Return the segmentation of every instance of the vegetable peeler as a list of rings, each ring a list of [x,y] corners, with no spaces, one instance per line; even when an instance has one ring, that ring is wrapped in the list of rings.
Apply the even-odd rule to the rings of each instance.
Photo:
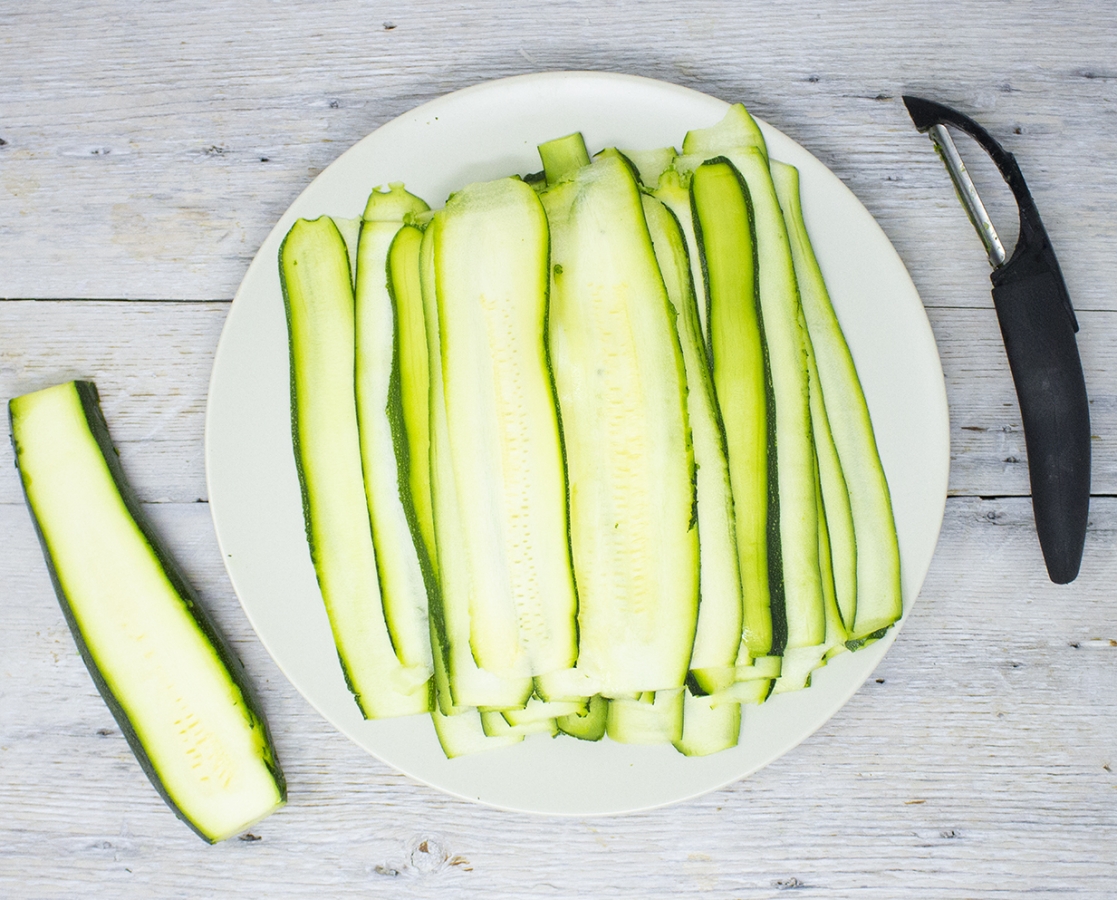
[[[1059,585],[1073,581],[1079,572],[1087,524],[1090,487],[1090,435],[1088,401],[1075,335],[1078,325],[1055,253],[1015,158],[973,120],[941,104],[912,96],[902,98],[918,131],[928,134],[947,168],[961,202],[985,246],[992,267],[992,294],[1021,411],[1037,532],[1050,579]],[[954,126],[972,137],[988,153],[1011,190],[1019,208],[1019,237],[1011,256],[1006,253],[946,126]]]

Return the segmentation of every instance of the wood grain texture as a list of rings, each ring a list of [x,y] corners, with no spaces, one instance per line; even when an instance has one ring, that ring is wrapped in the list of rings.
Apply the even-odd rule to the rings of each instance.
[[[1035,546],[1027,500],[950,500],[942,542],[920,600],[891,653],[853,700],[811,739],[759,774],[689,803],[644,814],[578,820],[504,813],[466,804],[398,775],[332,731],[285,682],[253,636],[224,577],[204,504],[158,504],[150,510],[259,685],[290,784],[290,806],[251,830],[256,838],[207,848],[175,820],[151,790],[98,697],[68,637],[22,508],[0,505],[0,644],[0,809],[0,894],[23,897],[202,896],[344,897],[647,896],[773,897],[795,885],[815,896],[904,897],[1112,896],[1112,841],[1117,823],[1117,649],[1110,591],[1117,569],[1110,547],[1117,531],[1117,500],[1096,500],[1082,577],[1070,587],[1047,583]]]
[[[701,2],[590,3],[477,0],[448,7],[432,0],[322,4],[308,2],[55,3],[13,6],[0,24],[0,297],[229,299],[272,223],[316,174],[364,134],[425,100],[487,79],[547,69],[603,69],[658,78],[745,103],[811,149],[857,193],[896,243],[928,305],[987,306],[987,264],[928,141],[914,132],[898,97],[905,91],[931,95],[973,112],[1018,155],[1061,256],[1073,298],[1082,309],[1113,309],[1117,262],[1108,250],[1117,238],[1117,147],[1112,140],[1117,112],[1117,7],[1081,0],[997,7],[971,0],[908,4],[871,0],[852,3]]]

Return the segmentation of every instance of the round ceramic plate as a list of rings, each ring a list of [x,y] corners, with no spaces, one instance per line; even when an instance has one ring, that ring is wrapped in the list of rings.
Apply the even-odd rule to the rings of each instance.
[[[557,814],[602,814],[644,809],[690,798],[750,774],[793,748],[834,714],[867,678],[894,640],[897,628],[873,646],[840,656],[815,675],[813,687],[746,709],[740,746],[705,758],[685,758],[669,746],[647,747],[534,736],[515,746],[453,760],[444,758],[428,716],[364,722],[343,680],[307,547],[291,439],[287,334],[277,266],[279,243],[297,217],[358,216],[372,187],[399,181],[435,206],[466,183],[539,170],[538,143],[580,130],[592,152],[604,147],[649,148],[679,144],[687,130],[719,122],[727,103],[690,90],[643,78],[592,73],[545,73],[486,83],[425,104],[380,128],[350,149],[316,178],[277,223],[246,273],[222,334],[212,377],[207,417],[206,460],[210,502],[220,546],[236,591],[257,633],[286,676],[331,723],[382,761],[447,792],[501,808]],[[886,236],[851,192],[806,150],[763,122],[771,156],[800,167],[805,218],[862,379],[893,498],[901,549],[905,610],[909,611],[929,567],[944,512],[949,458],[948,421],[943,377],[932,333],[913,283]]]

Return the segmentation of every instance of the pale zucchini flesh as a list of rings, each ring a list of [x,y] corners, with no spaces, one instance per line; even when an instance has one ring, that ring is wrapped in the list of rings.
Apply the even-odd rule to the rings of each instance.
[[[694,465],[686,407],[686,377],[672,309],[658,269],[637,185],[626,163],[614,156],[577,169],[568,179],[548,187],[541,195],[551,227],[550,353],[558,396],[569,479],[570,533],[579,598],[579,652],[577,672],[583,680],[552,691],[561,696],[614,695],[682,687],[687,672],[697,613],[697,530],[694,518]],[[671,630],[658,625],[671,620]]]
[[[456,193],[435,217],[434,263],[441,359],[450,453],[471,580],[470,645],[479,667],[504,676],[540,675],[573,667],[577,653],[575,622],[577,606],[567,533],[566,488],[553,386],[544,345],[549,282],[547,221],[536,193],[517,178],[471,185]]]
[[[687,690],[684,695],[682,730],[679,740],[673,742],[676,749],[685,756],[706,756],[738,745],[742,716],[740,703],[717,703],[708,696],[698,696]]]
[[[614,698],[609,701],[606,726],[607,733],[611,740],[621,743],[634,744],[673,744],[683,739],[684,688],[644,693],[638,699]]]
[[[735,666],[741,644],[743,604],[733,496],[731,491],[724,428],[715,393],[691,277],[691,268],[684,236],[677,217],[658,197],[669,189],[664,184],[654,196],[643,196],[645,215],[667,292],[677,315],[677,322],[687,379],[687,406],[696,463],[696,508],[699,550],[699,610],[690,664],[691,676],[701,679],[699,671],[713,667]],[[679,184],[675,198],[690,206],[687,191]]]
[[[530,671],[517,675],[505,675],[488,671],[478,664],[472,648],[471,606],[474,592],[468,549],[463,539],[464,525],[452,454],[443,372],[437,289],[437,270],[434,250],[442,220],[435,218],[426,226],[420,248],[420,279],[428,346],[430,391],[429,396],[430,426],[430,471],[440,608],[438,615],[431,615],[438,632],[439,647],[445,655],[448,685],[447,691],[439,696],[440,712],[449,713],[449,707],[523,708],[534,689]]]

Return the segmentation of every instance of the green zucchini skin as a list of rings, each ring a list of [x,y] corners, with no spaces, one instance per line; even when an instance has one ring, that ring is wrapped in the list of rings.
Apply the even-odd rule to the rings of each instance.
[[[593,742],[601,740],[605,734],[609,701],[600,695],[596,695],[588,699],[585,711],[557,717],[556,724],[561,732],[578,739]]]
[[[726,433],[729,471],[736,513],[736,529],[744,599],[743,647],[751,658],[780,654],[786,641],[781,555],[780,502],[776,445],[776,416],[772,369],[765,332],[765,312],[760,301],[755,219],[749,186],[730,161],[718,156],[695,167],[690,184],[694,228],[706,286],[711,364],[713,379]]]
[[[165,552],[144,514],[138,499],[124,475],[99,404],[98,391],[92,382],[79,381],[46,389],[54,392],[72,391],[85,428],[94,441],[123,508],[120,515],[129,517],[177,598],[210,648],[227,676],[231,701],[241,710],[245,726],[259,748],[259,761],[274,785],[274,798],[269,807],[250,811],[241,826],[230,833],[218,834],[183,806],[183,798],[172,795],[139,733],[143,726],[134,723],[103,674],[96,655],[81,627],[72,599],[63,583],[70,577],[78,577],[82,572],[64,576],[52,550],[44,511],[37,509],[24,464],[25,443],[21,438],[20,409],[25,398],[16,398],[9,402],[9,422],[15,459],[36,533],[42,547],[48,571],[66,621],[81,656],[95,684],[146,776],[177,817],[208,843],[217,843],[254,823],[286,803],[286,784],[266,721],[239,659],[229,648],[174,560]]]

